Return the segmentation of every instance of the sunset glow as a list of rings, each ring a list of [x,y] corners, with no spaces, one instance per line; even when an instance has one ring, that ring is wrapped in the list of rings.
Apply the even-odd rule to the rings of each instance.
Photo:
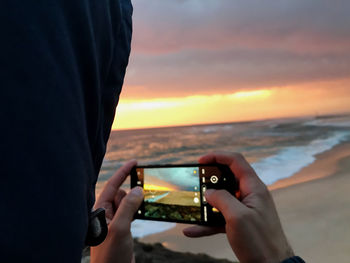
[[[148,184],[144,184],[144,190],[155,191],[174,191],[175,189],[173,188],[162,186]]]
[[[252,98],[259,99],[266,98],[271,95],[271,91],[269,90],[256,90],[252,91],[247,91],[237,92],[233,94],[232,93],[233,98],[240,99],[247,99]]]
[[[343,112],[349,111],[349,105],[350,97],[346,89],[338,89],[336,94],[333,90],[329,90],[321,87],[317,89],[311,89],[304,86],[298,87],[275,88],[250,91],[245,91],[228,94],[203,95],[183,97],[157,98],[145,100],[141,99],[122,99],[118,107],[115,121],[113,125],[113,129],[123,129],[156,127],[200,124],[209,123],[232,122],[257,120],[273,118],[308,116],[314,116],[324,114]],[[343,93],[343,97],[338,95]]]

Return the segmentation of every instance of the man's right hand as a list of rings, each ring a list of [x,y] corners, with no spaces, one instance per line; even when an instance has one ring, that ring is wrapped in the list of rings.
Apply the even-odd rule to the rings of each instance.
[[[278,263],[294,255],[284,233],[271,195],[264,183],[259,178],[253,169],[241,154],[225,154],[214,153],[203,156],[199,159],[199,163],[204,164],[211,164],[215,163],[222,164],[229,166],[239,183],[240,195],[240,201],[225,190],[207,190],[205,196],[208,202],[222,213],[226,220],[226,224],[225,228],[213,228],[201,226],[195,226],[184,229],[184,234],[189,237],[198,237],[212,235],[221,232],[226,232],[228,240],[234,252],[241,263],[249,263],[254,262],[265,263]]]

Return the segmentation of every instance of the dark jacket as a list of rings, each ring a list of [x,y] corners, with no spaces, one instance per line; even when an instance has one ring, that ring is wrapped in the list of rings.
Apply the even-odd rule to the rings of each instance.
[[[0,262],[80,262],[81,254],[87,230],[88,216],[94,202],[94,188],[105,151],[121,89],[130,52],[132,7],[129,0],[5,0],[0,2],[0,167]]]

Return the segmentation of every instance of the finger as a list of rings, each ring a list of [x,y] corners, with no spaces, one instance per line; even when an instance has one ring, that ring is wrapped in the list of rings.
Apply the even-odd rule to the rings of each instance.
[[[120,235],[126,234],[130,232],[130,229],[131,223],[134,217],[134,215],[140,206],[143,200],[143,189],[140,187],[135,187],[123,198],[115,215],[110,225],[112,231],[116,231]]]
[[[199,162],[203,164],[213,163],[217,163],[226,165],[230,167],[236,175],[238,177],[242,176],[242,174],[246,174],[248,176],[256,176],[256,174],[254,170],[246,160],[242,154],[238,153],[210,153],[210,154],[203,156],[199,159]]]
[[[132,168],[137,165],[137,161],[135,160],[131,160],[126,163],[119,169],[116,172],[108,181],[100,195],[99,200],[102,200],[102,202],[107,201],[112,201],[117,193],[119,189],[119,188],[125,180],[128,175],[129,175]]]
[[[188,237],[194,238],[213,235],[220,233],[225,233],[225,228],[223,227],[216,227],[198,226],[194,226],[190,227],[183,229],[183,234]]]
[[[114,198],[114,204],[115,210],[117,210],[122,200],[126,195],[126,193],[123,189],[119,189],[117,193]]]
[[[234,174],[239,183],[239,186],[242,197],[243,198],[251,193],[255,193],[267,190],[264,184],[256,174],[254,170],[242,155],[238,153],[210,153],[210,154],[203,156],[199,159],[199,163],[204,164],[217,163],[229,166],[231,170]]]
[[[94,206],[94,209],[101,208],[101,207],[105,209],[105,214],[108,224],[113,219],[114,215],[116,212],[122,199],[126,194],[124,190],[121,189],[120,188],[114,198],[114,201],[108,201],[100,202],[100,200],[97,201]]]
[[[226,222],[229,222],[233,220],[239,215],[240,215],[245,212],[248,208],[238,200],[229,193],[228,191],[224,190],[220,190],[208,189],[205,194],[206,199],[209,204],[216,208],[222,213],[224,217]]]

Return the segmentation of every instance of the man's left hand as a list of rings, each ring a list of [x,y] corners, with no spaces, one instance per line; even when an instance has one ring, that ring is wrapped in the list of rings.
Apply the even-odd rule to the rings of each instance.
[[[133,253],[133,241],[130,229],[133,217],[143,200],[143,191],[141,187],[135,187],[127,194],[120,187],[130,173],[131,169],[138,163],[134,160],[132,160],[123,165],[110,179],[105,186],[94,206],[95,209],[103,207],[106,211],[106,217],[109,230],[105,241],[99,246],[91,248],[91,263],[130,263],[135,261]]]

